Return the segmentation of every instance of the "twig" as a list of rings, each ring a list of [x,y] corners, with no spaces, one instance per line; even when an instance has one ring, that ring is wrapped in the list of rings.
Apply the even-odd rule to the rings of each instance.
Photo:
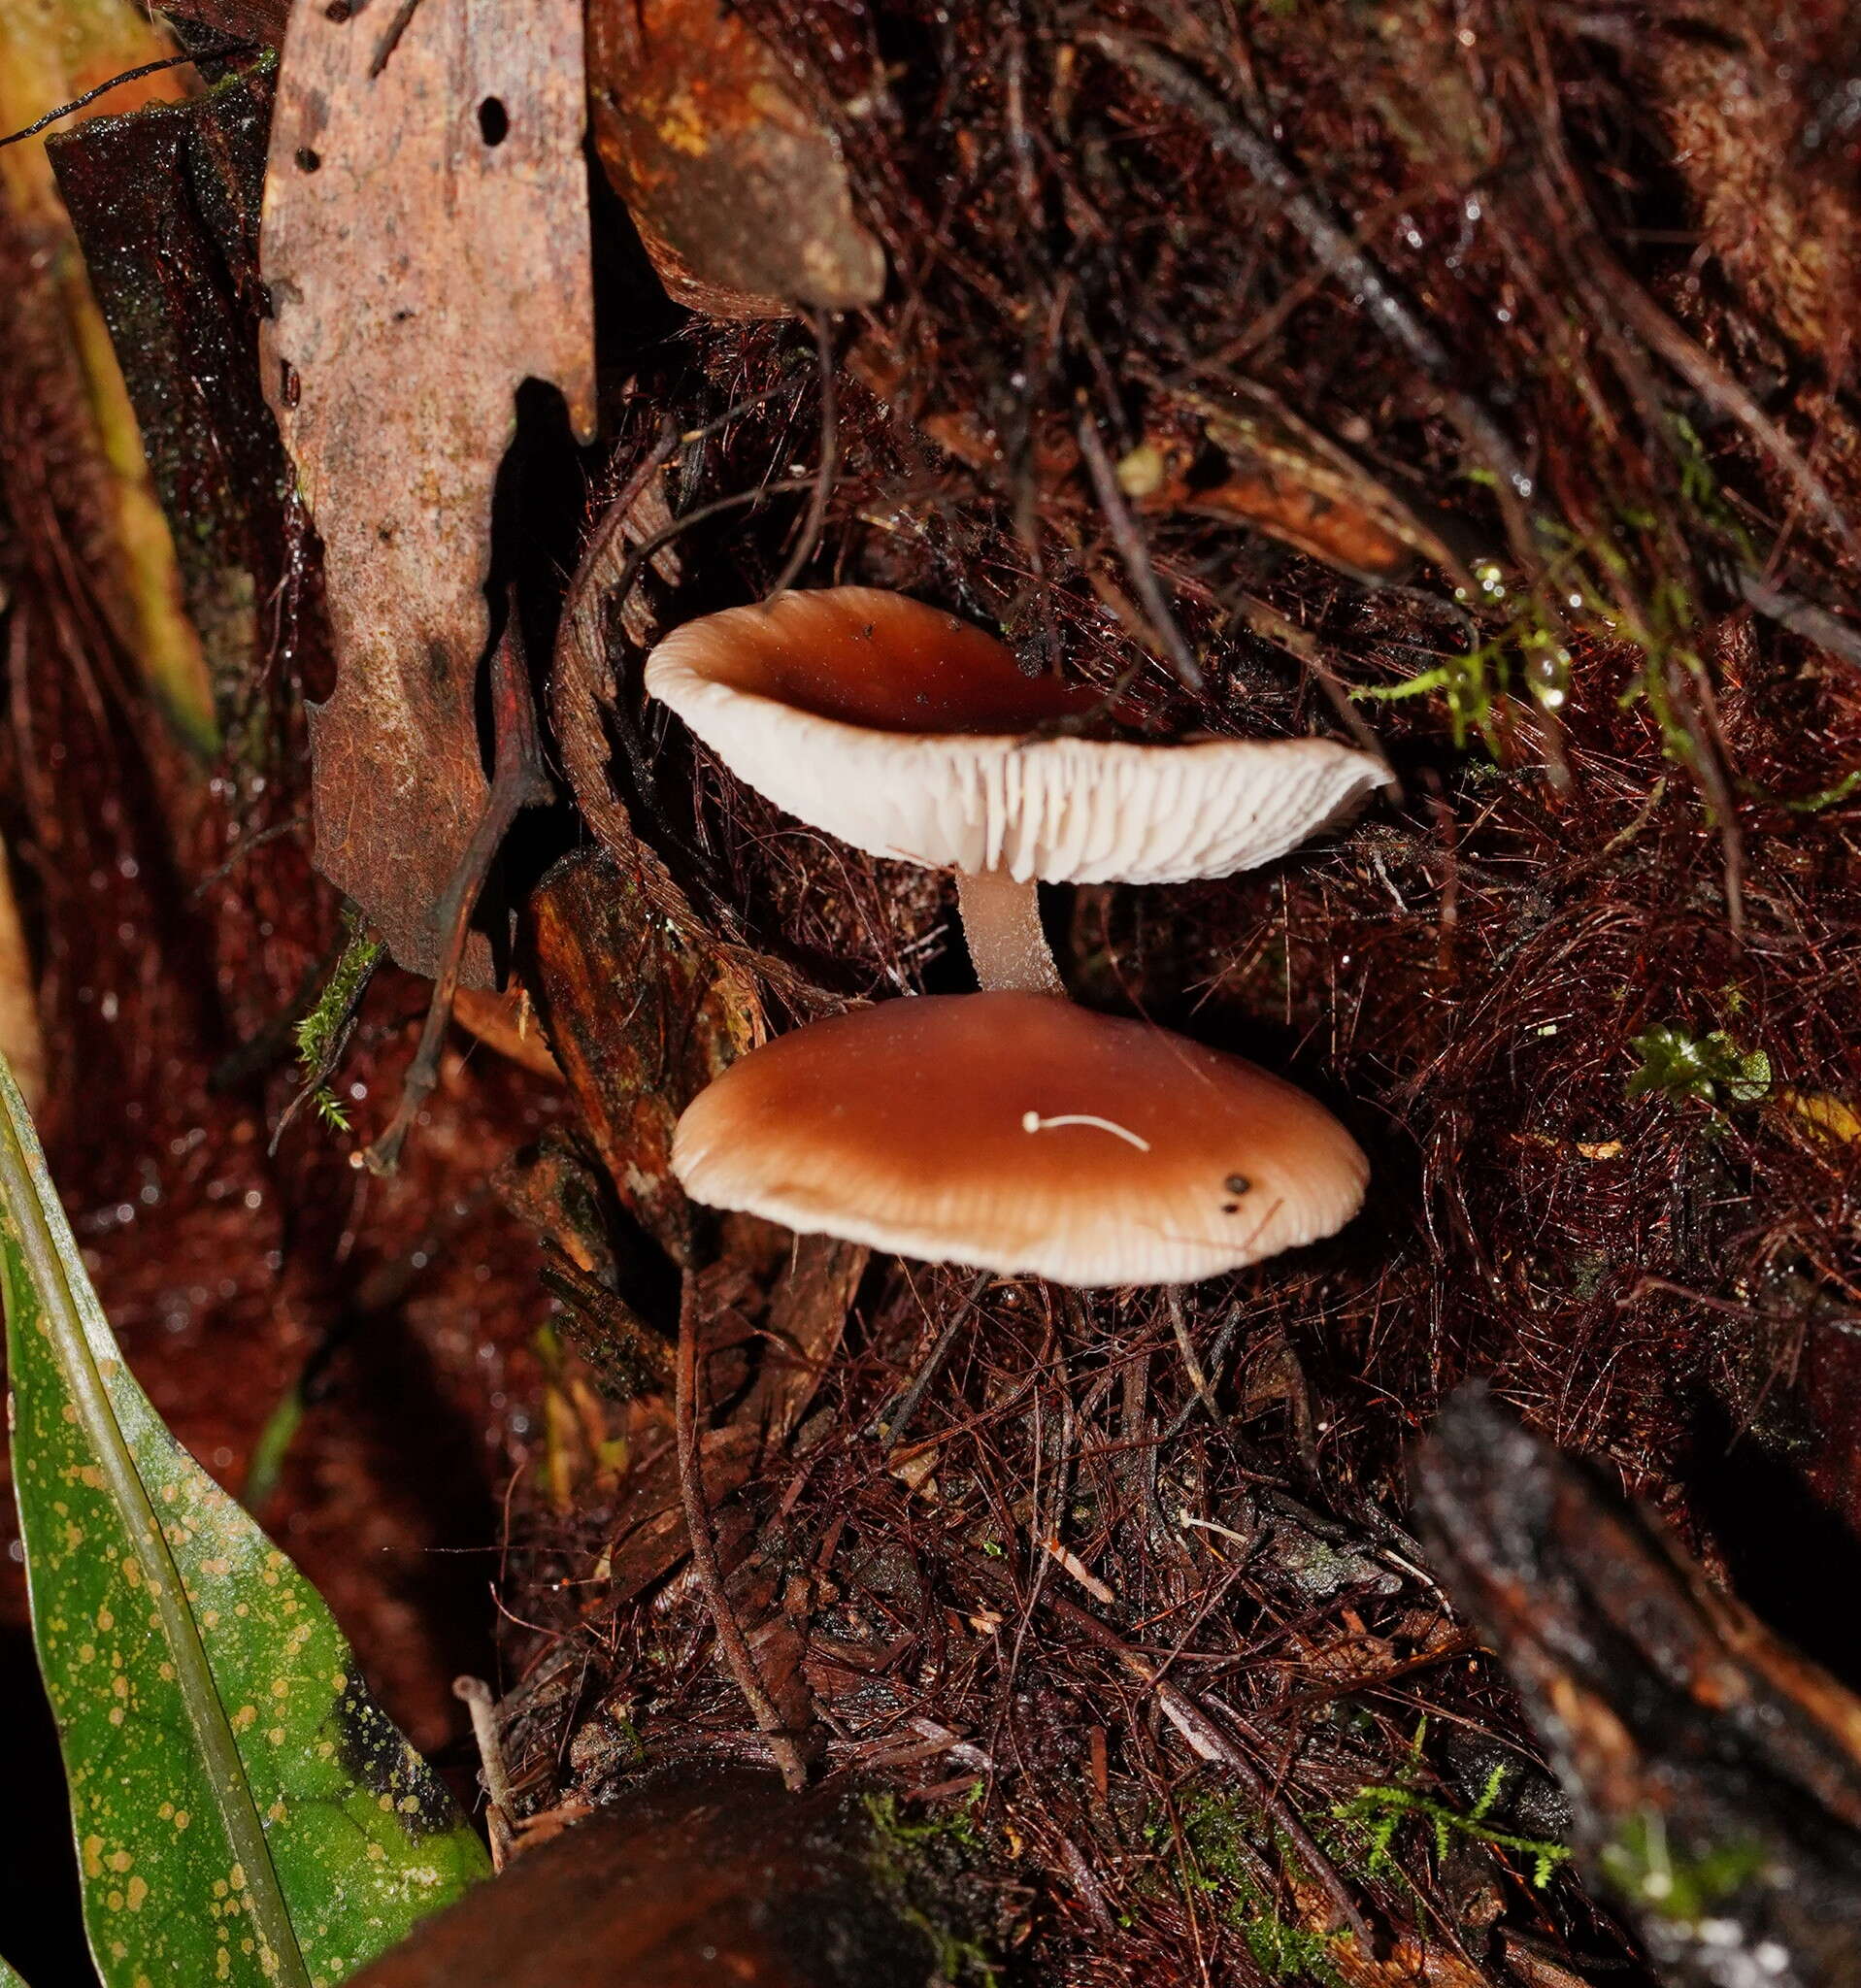
[[[819,360],[820,423],[821,433],[819,467],[801,536],[770,593],[779,594],[789,590],[814,555],[821,537],[827,507],[837,476],[840,450],[834,358],[829,318],[825,311],[809,314],[814,333]]]
[[[727,1664],[761,1731],[767,1736],[770,1752],[791,1792],[806,1785],[806,1768],[799,1749],[767,1690],[729,1600],[713,1540],[701,1475],[698,1437],[698,1378],[697,1342],[699,1328],[698,1277],[688,1270],[684,1276],[680,1319],[675,1399],[676,1447],[681,1495],[695,1578],[706,1602]]]
[[[83,108],[121,85],[178,66],[212,61],[253,50],[259,45],[247,41],[234,41],[211,49],[183,53],[152,61],[119,73],[78,97],[47,113],[27,126],[0,138],[0,149],[32,137],[66,116]]]
[[[1082,408],[1076,431],[1090,479],[1125,570],[1143,604],[1155,639],[1161,645],[1180,682],[1189,691],[1200,691],[1206,682],[1203,672],[1172,613],[1156,575],[1145,539],[1125,502],[1091,409]]]
[[[219,864],[190,891],[189,903],[198,903],[213,888],[227,878],[232,871],[259,848],[311,825],[312,816],[305,814],[275,823],[245,838],[228,852]]]
[[[1742,598],[1755,611],[1780,626],[1824,648],[1851,666],[1861,668],[1861,632],[1822,608],[1784,591],[1750,570],[1740,570],[1735,580]]]
[[[1613,258],[1598,248],[1592,251],[1601,264],[1610,298],[1623,309],[1632,326],[1708,403],[1739,422],[1772,457],[1809,506],[1852,555],[1857,549],[1854,529],[1848,518],[1791,440],[1741,383],[1661,309]]]
[[[1211,1384],[1195,1352],[1189,1334],[1180,1287],[1171,1286],[1168,1293],[1167,1304],[1177,1343],[1196,1396],[1206,1405],[1213,1420],[1219,1426],[1222,1417]]]
[[[1108,1607],[1115,1605],[1117,1598],[1114,1592],[1092,1573],[1082,1560],[1069,1549],[1055,1535],[1037,1539],[1036,1543],[1097,1601]]]
[[[1221,1374],[1228,1352],[1244,1322],[1245,1309],[1237,1304],[1218,1329],[1211,1348],[1210,1363],[1216,1377]],[[1185,1403],[1161,1439],[1161,1443],[1166,1445],[1180,1436],[1199,1402],[1206,1402],[1218,1423],[1220,1418],[1211,1396],[1205,1391],[1206,1383],[1202,1383]],[[1189,1367],[1192,1381],[1197,1379],[1199,1371],[1184,1342],[1187,1336],[1179,1322],[1178,1339]]]
[[[452,1694],[467,1706],[482,1763],[482,1778],[487,1797],[486,1823],[494,1870],[501,1872],[511,1853],[513,1840],[512,1793],[496,1721],[493,1698],[487,1685],[477,1676],[462,1675],[453,1679]]]
[[[1378,759],[1391,773],[1390,799],[1399,807],[1406,795],[1382,743],[1327,661],[1316,639],[1265,600],[1245,591],[1239,596],[1236,613],[1255,636],[1292,654],[1316,679],[1339,719],[1350,732],[1359,747]]]
[[[514,602],[491,665],[491,699],[496,742],[493,777],[483,812],[437,910],[437,921],[447,940],[417,1052],[408,1072],[393,1121],[364,1156],[371,1172],[392,1175],[409,1130],[438,1081],[440,1056],[468,940],[472,916],[494,859],[515,816],[526,807],[545,804],[554,796],[541,754],[527,668]]]

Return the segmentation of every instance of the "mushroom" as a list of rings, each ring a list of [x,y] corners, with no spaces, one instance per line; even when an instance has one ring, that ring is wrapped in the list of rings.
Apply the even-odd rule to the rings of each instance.
[[[685,721],[736,776],[791,813],[872,853],[955,871],[964,931],[982,988],[1060,992],[1061,982],[1040,923],[1037,880],[1159,882],[1219,877],[1268,862],[1348,814],[1391,775],[1374,755],[1327,741],[1207,738],[1172,745],[1080,735],[1104,706],[1098,691],[1021,674],[1008,648],[979,628],[901,594],[851,586],[789,593],[690,621],[660,643],[646,663],[646,688]]]
[[[1103,707],[1093,690],[1022,676],[1003,645],[967,623],[894,593],[851,587],[785,595],[686,623],[648,658],[646,682],[740,778],[796,815],[874,853],[952,869],[980,995],[911,998],[810,1025],[744,1056],[688,1107],[675,1131],[672,1169],[695,1200],[899,1252],[1081,1285],[1196,1281],[1334,1232],[1361,1204],[1368,1165],[1347,1133],[1314,1100],[1257,1068],[1149,1025],[1092,1013],[1069,1004],[1040,924],[1037,879],[1159,881],[1223,875],[1270,860],[1348,812],[1390,775],[1374,756],[1322,741],[1204,740],[1173,746],[1084,736]]]
[[[1001,992],[900,999],[808,1025],[741,1058],[688,1107],[676,1131],[672,1168],[696,1200],[897,1252],[1006,1273],[1033,1273],[1072,1286],[1189,1282],[1234,1269],[1334,1232],[1358,1209],[1368,1163],[1346,1130],[1313,1098],[1256,1067],[1144,1022],[1105,1016],[1037,993]]]

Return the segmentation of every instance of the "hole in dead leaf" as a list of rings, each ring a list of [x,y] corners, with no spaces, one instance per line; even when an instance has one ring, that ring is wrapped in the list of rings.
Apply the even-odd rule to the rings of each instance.
[[[306,147],[297,149],[294,155],[295,164],[305,173],[313,173],[318,170],[321,164],[320,155],[313,149]]]
[[[499,98],[492,96],[483,100],[478,108],[478,120],[482,135],[487,147],[496,147],[504,141],[510,129],[510,119],[505,106]]]
[[[353,11],[351,0],[329,0],[324,10],[326,17],[331,21],[339,24],[349,20]]]

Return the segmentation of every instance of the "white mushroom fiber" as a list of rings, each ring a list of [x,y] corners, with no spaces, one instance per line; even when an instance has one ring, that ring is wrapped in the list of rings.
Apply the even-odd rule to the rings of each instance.
[[[1096,709],[1095,692],[1022,676],[1003,645],[962,620],[881,589],[847,587],[788,594],[689,622],[660,644],[647,662],[645,683],[741,779],[789,812],[871,853],[969,872],[1001,871],[1019,880],[1160,882],[1223,876],[1268,862],[1350,814],[1391,775],[1373,755],[1327,741],[1207,739],[1173,746],[1029,733]]]
[[[985,993],[906,998],[806,1026],[743,1057],[687,1108],[676,1130],[672,1168],[695,1200],[911,1256],[1047,1277],[1074,1286],[1189,1282],[1237,1268],[1335,1232],[1358,1209],[1368,1165],[1346,1130],[1314,1099],[1254,1066],[1146,1023],[1097,1014],[1047,994]]]

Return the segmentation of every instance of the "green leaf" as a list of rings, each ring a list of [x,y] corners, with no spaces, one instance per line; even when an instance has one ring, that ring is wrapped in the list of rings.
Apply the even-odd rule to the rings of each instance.
[[[4,1958],[0,1956],[0,1988],[27,1988],[22,1978]]]
[[[350,1652],[316,1592],[176,1441],[126,1369],[84,1273],[23,1105],[0,1058],[0,1278],[7,1315],[15,1476],[25,1545],[35,1641],[64,1750],[91,1950],[106,1988],[168,1981],[306,1987],[342,1980],[486,1872],[484,1852],[440,1782],[365,1692]]]

